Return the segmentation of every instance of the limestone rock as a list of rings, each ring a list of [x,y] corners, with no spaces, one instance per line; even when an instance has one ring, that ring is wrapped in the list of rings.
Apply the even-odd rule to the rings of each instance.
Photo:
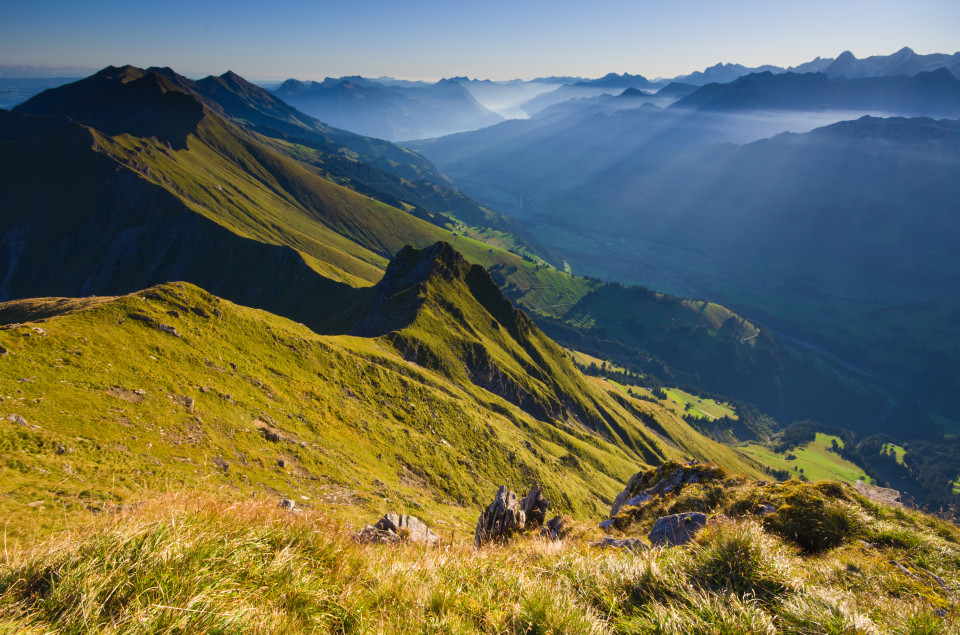
[[[161,331],[168,334],[172,335],[176,337],[181,337],[181,336],[175,327],[168,325],[162,324],[158,324],[157,328]]]
[[[383,531],[391,531],[403,539],[413,542],[417,542],[429,544],[435,544],[440,538],[430,528],[416,517],[407,515],[403,515],[392,513],[388,513],[381,518],[375,525],[376,528]]]
[[[402,542],[402,538],[392,531],[381,530],[371,525],[367,525],[353,536],[353,540],[359,543],[371,543],[390,544]]]
[[[299,514],[297,513],[302,513],[302,510],[296,506],[296,502],[292,499],[281,499],[278,505],[281,509],[285,509],[292,513]]]
[[[526,515],[520,507],[518,497],[504,485],[499,488],[492,503],[480,515],[475,532],[475,545],[479,546],[488,542],[505,542],[510,539],[513,533],[525,527]]]
[[[675,461],[670,461],[656,468],[639,472],[630,479],[626,487],[616,498],[611,508],[610,517],[614,517],[624,508],[630,506],[638,506],[658,496],[663,496],[678,490],[688,484],[696,483],[713,478],[720,474],[720,468],[711,464],[695,462],[680,463]]]
[[[557,515],[556,517],[546,522],[541,532],[541,534],[551,540],[558,540],[566,536],[570,531],[569,524],[562,515]]]
[[[23,426],[28,426],[28,423],[26,419],[20,415],[15,413],[7,415],[6,419],[12,423]]]
[[[681,545],[690,541],[707,523],[707,515],[697,512],[688,512],[659,518],[648,535],[651,544],[655,546],[668,546]]]
[[[872,501],[894,506],[902,506],[901,494],[898,490],[871,485],[862,480],[858,480],[853,487],[861,494]]]
[[[542,526],[546,520],[546,511],[549,506],[548,500],[542,497],[541,492],[537,486],[533,485],[528,493],[524,498],[520,500],[519,507],[525,516],[525,527],[532,527]]]

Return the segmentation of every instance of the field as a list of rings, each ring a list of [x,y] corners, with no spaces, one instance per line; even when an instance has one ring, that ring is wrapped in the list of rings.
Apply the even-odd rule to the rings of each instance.
[[[836,440],[841,447],[843,443],[841,438],[817,432],[815,441],[802,448],[796,448],[785,455],[777,454],[767,447],[756,443],[749,443],[738,446],[738,449],[766,465],[778,470],[787,470],[792,473],[801,474],[811,481],[816,481],[832,479],[852,483],[860,479],[869,480],[861,469],[854,464],[829,451],[832,441]],[[792,454],[797,458],[789,460],[785,457]]]
[[[712,399],[705,399],[689,393],[677,388],[666,388],[665,390],[670,400],[682,407],[687,413],[701,418],[714,419],[726,416],[736,420],[737,416],[733,407],[725,403],[719,403]]]

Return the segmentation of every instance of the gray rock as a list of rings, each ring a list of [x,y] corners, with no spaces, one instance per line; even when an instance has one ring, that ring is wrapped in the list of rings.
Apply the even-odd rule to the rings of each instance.
[[[296,503],[293,499],[281,499],[278,505],[280,508],[292,511],[297,510]]]
[[[657,520],[653,528],[647,536],[653,546],[668,546],[681,545],[690,541],[707,524],[707,515],[697,512],[685,513],[662,517]]]
[[[159,324],[157,328],[161,331],[179,338],[181,336],[177,330],[172,326],[167,325],[163,324]]]
[[[3,357],[8,355],[9,354],[9,350],[2,346],[0,346],[0,357]]]
[[[259,430],[263,437],[268,441],[272,442],[277,443],[284,439],[281,435],[264,427],[260,427]]]
[[[368,543],[392,544],[402,542],[402,538],[392,531],[380,530],[373,526],[368,525],[352,536],[354,541],[365,544]]]
[[[12,423],[23,426],[28,426],[28,423],[26,419],[20,415],[15,413],[7,415],[6,419]]]
[[[488,542],[507,542],[514,532],[524,528],[526,520],[525,513],[520,509],[518,497],[504,485],[499,488],[492,503],[483,511],[478,520],[475,532],[475,545],[479,546]]]
[[[413,542],[432,544],[438,541],[439,537],[424,523],[414,516],[387,513],[375,524],[375,528],[382,531],[391,531],[403,539]]]
[[[862,480],[859,480],[854,483],[854,487],[860,494],[873,501],[893,506],[902,506],[901,494],[898,490],[871,485]]]
[[[663,496],[681,488],[685,485],[700,482],[703,478],[700,473],[706,468],[708,472],[704,475],[709,477],[711,467],[695,462],[680,464],[671,461],[661,466],[654,471],[642,471],[635,474],[629,481],[626,487],[616,498],[611,508],[610,517],[616,516],[625,506],[639,506],[657,496]]]
[[[570,530],[568,524],[561,515],[557,515],[556,517],[546,522],[541,532],[541,534],[551,540],[558,540],[566,536]]]
[[[156,324],[157,320],[152,317],[142,313],[130,312],[132,313],[128,313],[128,318],[144,322],[150,324]]]
[[[614,525],[615,521],[615,520],[611,518],[600,522],[599,525],[600,528],[606,530],[610,528]]]
[[[546,520],[546,511],[549,506],[548,500],[542,497],[541,492],[537,486],[533,485],[528,493],[519,503],[519,509],[525,514],[525,527],[535,527],[542,526]]]
[[[774,513],[777,509],[773,504],[769,503],[761,503],[756,506],[753,511],[754,514],[760,516],[765,516]]]
[[[208,318],[209,314],[202,308],[198,307],[191,307],[191,311],[195,314],[202,318]]]
[[[607,537],[601,540],[589,544],[591,546],[601,548],[619,548],[631,551],[638,551],[646,548],[646,546],[640,538],[615,539],[610,537]]]

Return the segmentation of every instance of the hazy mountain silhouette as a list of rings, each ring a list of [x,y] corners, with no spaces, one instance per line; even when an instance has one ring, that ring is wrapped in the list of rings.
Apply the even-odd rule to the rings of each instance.
[[[359,78],[344,78],[306,83],[291,79],[283,83],[275,92],[278,97],[306,113],[332,125],[366,135],[392,140],[403,140],[436,136],[484,127],[502,121],[502,117],[484,107],[462,86],[454,80],[443,80],[427,86],[386,86]]]

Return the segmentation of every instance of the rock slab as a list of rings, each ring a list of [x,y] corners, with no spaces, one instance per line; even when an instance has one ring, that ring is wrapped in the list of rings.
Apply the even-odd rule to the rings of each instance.
[[[439,536],[435,533],[421,521],[417,517],[392,513],[387,513],[373,526],[379,530],[392,532],[403,539],[415,542],[433,544],[439,540]]]
[[[492,503],[480,514],[475,532],[475,545],[479,546],[488,542],[507,542],[513,533],[524,527],[526,522],[526,515],[520,507],[517,495],[504,485],[499,488]]]
[[[707,515],[697,512],[688,512],[659,518],[647,537],[653,546],[672,546],[685,544],[694,538],[697,533],[707,524]]]

